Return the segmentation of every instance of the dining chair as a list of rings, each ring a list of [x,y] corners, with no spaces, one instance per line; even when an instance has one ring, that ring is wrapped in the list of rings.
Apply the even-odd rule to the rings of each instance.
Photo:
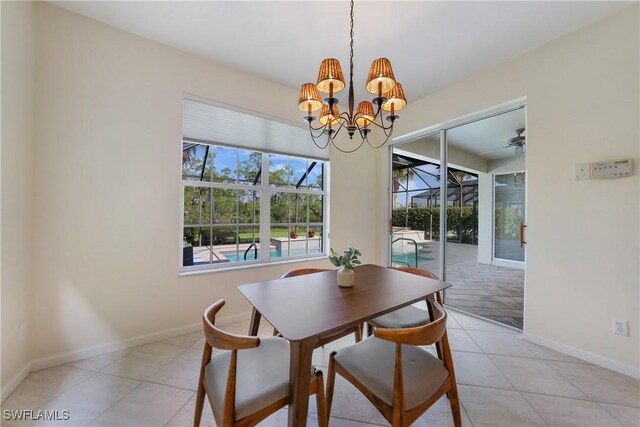
[[[356,342],[360,342],[362,338],[363,324],[359,324],[359,325],[338,331],[328,336],[323,337],[316,346],[317,347],[323,346],[331,342],[348,335],[354,333]],[[286,278],[322,272],[332,271],[330,269],[312,268],[301,268],[299,269],[292,270],[284,274],[281,278]],[[280,334],[275,327],[273,330],[273,336]]]
[[[225,304],[225,300],[219,300],[206,309],[203,316],[205,342],[198,384],[194,420],[194,427],[200,426],[205,396],[208,397],[216,423],[220,427],[243,426],[253,426],[289,403],[289,367],[290,353],[288,341],[278,337],[259,338],[254,336],[244,336],[224,332],[215,326],[215,316]],[[326,406],[322,371],[311,368],[310,394],[316,394],[319,427],[327,427]],[[228,351],[220,352],[212,356],[213,348]]]
[[[429,323],[433,317],[432,313],[410,305],[371,320],[367,322],[371,327],[394,328],[405,328],[419,326]],[[427,270],[410,267],[389,267],[392,269],[433,279],[439,279],[435,275]],[[442,297],[439,291],[437,295],[438,302],[442,304]],[[371,329],[368,329],[368,335],[370,335]]]
[[[342,349],[330,355],[327,384],[327,418],[330,414],[334,392],[335,374],[339,374],[351,383],[368,398],[392,426],[397,427],[410,425],[441,397],[448,393],[453,420],[456,427],[462,426],[453,362],[446,332],[446,324],[447,314],[439,302],[431,300],[432,309],[436,318],[428,324],[412,328],[398,329],[375,328],[372,336],[354,345]],[[436,342],[442,342],[444,361],[440,360],[419,346],[431,345]]]
[[[373,327],[390,328],[406,328],[424,325],[432,321],[434,314],[431,309],[431,305],[427,304],[427,311],[410,305],[399,309],[392,312],[371,320],[367,322],[367,336],[371,336]],[[436,275],[427,270],[411,267],[388,267],[395,270],[417,275],[432,279],[439,279]],[[439,358],[442,360],[442,352],[440,344],[436,342],[436,350]],[[435,297],[439,303],[443,305],[443,299],[442,292],[438,292]],[[428,298],[434,298],[431,294]]]

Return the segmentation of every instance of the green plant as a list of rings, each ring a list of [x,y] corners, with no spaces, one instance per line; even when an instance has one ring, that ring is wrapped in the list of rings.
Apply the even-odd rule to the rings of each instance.
[[[353,269],[357,265],[361,264],[361,261],[358,260],[358,257],[362,255],[358,249],[350,247],[346,249],[341,256],[331,248],[331,254],[329,257],[330,262],[337,267],[344,266],[345,269]]]
[[[439,227],[440,207],[414,207],[406,208],[402,208],[397,208],[392,210],[392,223],[394,227],[407,227],[413,230],[425,231],[424,238],[427,239],[439,240]],[[457,240],[463,243],[470,243],[477,242],[478,218],[478,208],[474,211],[473,207],[467,206],[461,207],[451,206],[447,208],[447,220],[448,238]]]

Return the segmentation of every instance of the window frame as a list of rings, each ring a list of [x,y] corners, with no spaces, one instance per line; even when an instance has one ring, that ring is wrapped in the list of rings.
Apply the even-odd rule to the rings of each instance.
[[[262,154],[262,171],[260,184],[255,186],[245,184],[190,180],[184,180],[182,174],[182,168],[180,168],[180,194],[178,246],[178,267],[180,276],[199,274],[297,262],[309,260],[319,260],[327,257],[329,252],[329,216],[330,160],[281,152],[275,152],[247,147],[183,138],[180,143],[181,149],[184,143],[192,143],[258,152]],[[259,192],[260,213],[259,211],[260,242],[259,259],[239,262],[224,262],[185,267],[183,258],[185,193],[186,186],[199,188],[253,191]],[[322,232],[323,245],[322,251],[318,253],[298,255],[274,258],[270,258],[271,204],[270,195],[274,192],[285,192],[291,194],[315,195],[322,196],[323,213]],[[270,155],[286,156],[299,159],[316,161],[323,164],[323,180],[321,189],[298,189],[290,187],[271,187],[269,180]],[[264,246],[262,242],[270,242]]]

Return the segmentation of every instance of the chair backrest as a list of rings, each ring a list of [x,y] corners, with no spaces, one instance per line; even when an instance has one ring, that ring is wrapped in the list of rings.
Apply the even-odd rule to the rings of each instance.
[[[203,320],[205,341],[200,373],[200,383],[204,382],[204,376],[205,368],[211,360],[212,354],[212,347],[225,350],[231,350],[226,388],[225,390],[224,407],[219,409],[223,410],[221,419],[219,413],[214,408],[214,415],[218,424],[224,426],[232,425],[235,418],[236,381],[237,359],[238,350],[257,347],[260,343],[260,339],[257,337],[237,335],[228,333],[219,329],[215,325],[215,316],[225,304],[225,300],[219,300],[207,308],[203,315]]]
[[[438,280],[438,277],[434,274],[427,270],[411,267],[389,267],[392,269],[405,272],[412,274],[418,275],[429,278]]]
[[[446,326],[447,314],[441,304],[436,301],[430,301],[435,317],[433,321],[425,325],[416,327],[397,329],[374,328],[374,336],[381,339],[391,341],[398,344],[417,345],[431,345],[441,340],[446,331]]]
[[[455,388],[455,377],[450,349],[446,333],[446,324],[447,314],[440,303],[432,299],[428,301],[435,315],[435,320],[423,326],[400,329],[394,329],[374,328],[374,334],[376,338],[395,342],[395,360],[393,388],[392,425],[404,425],[407,418],[405,411],[404,381],[403,368],[403,345],[430,345],[439,341],[443,347],[442,354],[442,360],[445,368],[449,374],[447,380]],[[422,412],[437,400],[439,396],[435,395],[417,407],[423,407]],[[450,395],[453,409],[454,402],[457,406],[457,393],[454,388],[454,394]],[[454,412],[455,425],[461,425]],[[439,388],[443,390],[444,383]]]
[[[232,334],[221,330],[215,326],[215,316],[225,304],[225,300],[221,299],[210,306],[205,310],[203,317],[204,334],[207,342],[211,347],[226,350],[234,350],[258,347],[261,340],[257,337]]]
[[[284,274],[281,278],[285,278],[298,276],[315,273],[322,272],[331,271],[330,269],[312,268],[302,268],[298,269],[292,270]]]

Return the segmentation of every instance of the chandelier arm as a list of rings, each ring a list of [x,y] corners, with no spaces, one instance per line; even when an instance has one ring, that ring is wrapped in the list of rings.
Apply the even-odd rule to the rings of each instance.
[[[392,131],[387,135],[385,131],[386,139],[380,144],[376,146],[370,143],[367,136],[367,138],[365,138],[368,145],[373,148],[376,149],[380,148],[385,145],[388,141],[392,134]]]
[[[384,130],[386,134],[386,131],[393,128],[393,124],[391,124],[387,126],[384,125],[383,120],[381,117],[380,123],[376,122],[375,120],[370,123],[383,130]]]
[[[344,121],[347,125],[353,122],[354,118],[354,117],[347,112],[345,111],[346,112],[342,112],[338,117],[340,118],[341,122]]]
[[[379,104],[377,107],[376,115],[375,113],[372,123],[378,127],[379,128],[385,130],[389,129],[393,127],[393,123],[392,122],[389,126],[385,126],[384,121],[384,111]],[[378,120],[379,118],[379,123],[375,120]]]
[[[309,125],[309,129],[315,131],[321,131],[321,134],[326,129],[328,125],[326,125],[326,124],[316,128],[317,127],[313,127],[310,123]]]
[[[322,131],[314,134],[310,129],[310,133],[313,139],[319,139],[326,132]]]
[[[320,138],[325,132],[325,130],[327,126],[326,125],[319,128],[314,128],[310,126],[309,125],[309,130],[311,137],[315,140]],[[320,132],[316,132],[314,135],[314,131],[318,131]]]
[[[310,135],[313,142],[319,149],[326,149],[329,144],[329,141],[323,146],[319,144],[318,145],[317,139],[323,134],[317,135],[319,136],[314,136],[313,132],[310,129]]]
[[[355,148],[351,150],[346,150],[342,149],[339,147],[338,146],[332,138],[331,140],[332,146],[342,153],[352,153],[358,150],[364,143],[364,139],[361,139],[361,141],[359,145]]]
[[[340,131],[345,125],[346,122],[347,124],[347,120],[343,117],[342,118],[340,114],[340,124],[337,129],[334,129],[334,131],[333,136],[330,136],[330,139],[333,141]]]

